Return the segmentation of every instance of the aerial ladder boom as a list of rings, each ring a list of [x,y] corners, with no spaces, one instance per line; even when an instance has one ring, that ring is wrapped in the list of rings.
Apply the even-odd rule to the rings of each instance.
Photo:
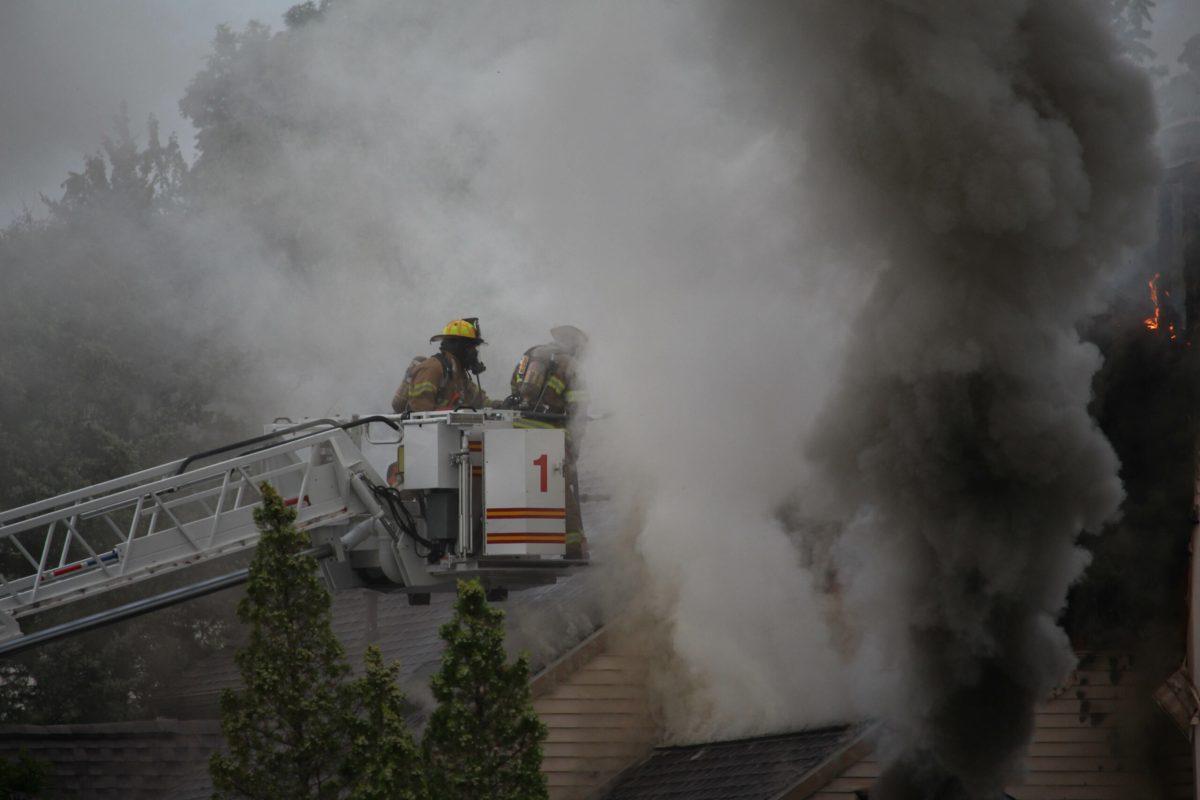
[[[552,582],[574,563],[565,559],[563,430],[520,428],[520,412],[471,410],[271,424],[266,435],[0,513],[0,654],[235,585],[247,577],[244,569],[87,615],[78,615],[50,630],[26,634],[21,621],[47,610],[95,597],[100,605],[115,591],[173,572],[183,572],[254,548],[259,540],[252,513],[261,503],[260,484],[270,483],[297,512],[296,527],[308,533],[325,580],[332,590],[361,587],[409,593],[411,600],[428,602],[429,592],[452,590],[460,577],[478,577],[495,593]]]

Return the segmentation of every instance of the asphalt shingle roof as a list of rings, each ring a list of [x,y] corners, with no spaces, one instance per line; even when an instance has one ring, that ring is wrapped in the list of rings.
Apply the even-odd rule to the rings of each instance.
[[[48,787],[37,796],[52,800],[75,798],[126,800],[207,800],[212,794],[207,768],[209,756],[223,745],[218,723],[210,721],[153,720],[137,722],[82,725],[5,725],[0,732],[0,756],[12,759],[21,751],[49,764]]]
[[[854,738],[859,730],[853,726],[834,726],[792,733],[749,739],[656,749],[646,761],[626,772],[605,796],[605,800],[771,800],[793,785]]]

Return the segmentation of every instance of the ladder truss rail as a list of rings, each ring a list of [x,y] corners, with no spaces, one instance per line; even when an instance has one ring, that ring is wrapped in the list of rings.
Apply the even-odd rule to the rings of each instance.
[[[10,544],[32,571],[15,579],[0,573],[0,612],[16,618],[117,585],[123,585],[244,549],[258,540],[250,512],[260,501],[258,482],[285,482],[300,489],[288,502],[297,506],[300,526],[326,525],[345,520],[362,509],[351,508],[344,487],[339,491],[332,487],[339,484],[334,468],[321,455],[325,443],[334,451],[348,453],[349,435],[337,428],[304,436],[252,453],[48,512],[0,527],[0,552]],[[314,503],[307,494],[315,479],[320,481],[323,494]]]
[[[0,531],[7,524],[35,514],[95,499],[118,489],[151,482],[173,474],[181,463],[181,459],[87,487],[6,511],[0,513]]]
[[[31,593],[12,595],[0,595],[0,616],[16,620],[66,604],[100,595],[107,591],[134,585],[143,581],[204,564],[215,559],[236,554],[254,547],[258,540],[257,530],[248,523],[243,536],[189,558],[175,558],[139,568],[117,576],[108,576],[96,571],[81,573],[70,587],[55,580],[55,592],[44,591],[31,600]],[[343,513],[328,513],[298,525],[301,530],[308,530],[315,527],[350,522],[351,514]],[[4,640],[5,625],[0,624],[0,641]],[[111,551],[100,555],[105,558]]]
[[[294,434],[314,427],[325,426],[343,430],[347,430],[374,422],[381,422],[399,431],[400,427],[391,417],[383,415],[371,415],[343,423],[331,418],[312,420],[286,428],[189,456],[178,463],[177,474],[182,474],[194,462],[218,455]]]
[[[137,600],[93,614],[0,642],[0,657],[12,656],[29,649],[79,633],[129,619],[243,584],[249,579],[249,568],[242,568],[226,574],[212,577],[189,585]],[[301,553],[319,560],[331,557],[333,550],[332,545],[324,544]]]
[[[397,429],[398,425],[393,418],[382,415],[373,415],[344,423],[331,419],[314,420],[263,435],[192,455],[133,473],[12,509],[0,513],[0,533],[5,525],[42,512],[82,503],[105,496],[116,490],[141,485],[172,476],[179,476],[185,473],[190,465],[197,461],[234,450],[245,448],[271,440],[286,438],[302,431],[325,425],[325,432],[336,430],[347,430],[374,422],[380,422]],[[252,455],[262,450],[257,448],[241,455]]]
[[[93,496],[89,499],[80,501],[24,519],[0,525],[0,539],[71,515],[95,513],[151,493],[160,494],[177,490],[191,483],[219,476],[227,469],[232,469],[241,464],[257,462],[274,456],[285,455],[303,447],[315,446],[333,438],[333,434],[341,431],[326,431],[289,441],[273,447],[197,469],[183,474],[162,477],[158,480],[124,489],[118,492],[102,496]]]
[[[244,579],[244,570],[198,581],[123,604],[115,594],[98,611],[27,635],[21,630],[27,618],[44,611],[172,573],[186,574],[198,565],[254,548],[260,539],[253,512],[262,502],[261,484],[268,481],[296,511],[296,527],[309,533],[326,580],[335,588],[386,586],[419,595],[452,587],[456,579],[473,573],[503,589],[551,583],[572,562],[527,560],[530,554],[488,557],[476,553],[460,528],[458,555],[435,567],[416,545],[426,543],[413,519],[381,504],[389,466],[397,456],[391,445],[404,439],[404,426],[434,424],[460,429],[461,452],[439,427],[434,447],[415,434],[410,447],[432,460],[458,457],[459,521],[475,516],[468,431],[512,422],[511,412],[464,413],[444,412],[407,421],[400,415],[370,415],[345,422],[321,419],[289,427],[21,507],[0,514],[0,655],[225,588]],[[377,440],[368,432],[354,433],[350,429],[381,422],[401,434]],[[518,458],[526,438],[510,447]],[[527,432],[526,436],[546,436],[545,432]],[[496,447],[509,440],[499,436]]]

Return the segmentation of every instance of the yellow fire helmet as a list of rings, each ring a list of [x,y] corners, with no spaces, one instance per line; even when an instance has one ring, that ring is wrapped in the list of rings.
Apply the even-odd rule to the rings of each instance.
[[[464,340],[480,345],[487,344],[479,335],[478,319],[455,319],[445,325],[441,333],[433,336],[429,341],[434,342],[444,340]]]

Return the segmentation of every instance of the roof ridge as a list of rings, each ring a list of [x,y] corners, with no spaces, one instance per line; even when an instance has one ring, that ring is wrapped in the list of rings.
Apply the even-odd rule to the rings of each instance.
[[[43,725],[24,723],[9,723],[0,725],[0,736],[24,735],[43,736],[95,736],[167,734],[198,735],[221,733],[220,721],[213,719],[179,719],[158,717],[151,719],[97,722],[56,723]]]
[[[568,650],[558,658],[544,667],[531,677],[530,682],[531,693],[535,699],[549,693],[597,656],[604,652],[607,646],[607,624],[602,624],[597,627],[582,640]]]
[[[747,736],[731,739],[724,739],[684,744],[665,745],[654,748],[655,752],[692,749],[707,747],[731,745],[790,738],[802,735],[830,732],[843,732],[851,730],[859,726],[866,726],[866,721],[849,721],[844,723],[828,724],[814,727],[802,728],[790,731]]]

